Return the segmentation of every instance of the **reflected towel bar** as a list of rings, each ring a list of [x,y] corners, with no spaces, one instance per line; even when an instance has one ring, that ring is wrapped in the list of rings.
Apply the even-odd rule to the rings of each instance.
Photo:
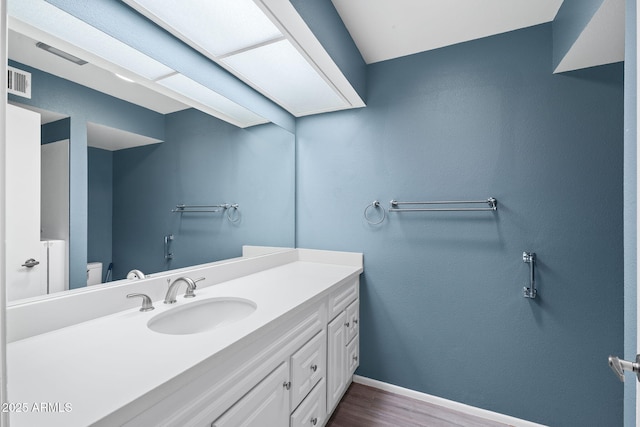
[[[440,212],[449,211],[497,211],[497,200],[492,197],[485,200],[463,201],[437,201],[415,202],[402,202],[394,200],[391,201],[389,211],[392,212],[431,212],[436,211]],[[432,208],[401,208],[400,205],[448,205],[450,204],[484,204],[490,206],[486,208],[460,208],[454,207]]]
[[[231,204],[209,205],[187,205],[181,204],[176,206],[176,208],[171,210],[171,212],[178,213],[197,212],[201,213],[214,212],[218,212],[229,209],[233,208],[238,210],[239,204]]]

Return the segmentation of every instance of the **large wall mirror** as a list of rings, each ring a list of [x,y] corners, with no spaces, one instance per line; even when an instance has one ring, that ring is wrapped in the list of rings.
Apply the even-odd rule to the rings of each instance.
[[[91,284],[125,279],[132,269],[148,274],[240,256],[243,245],[294,246],[295,192],[295,135],[271,123],[240,128],[161,94],[126,81],[90,63],[79,65],[36,45],[41,41],[10,26],[9,41],[9,66],[31,74],[31,99],[10,94],[9,103],[41,113],[41,192],[39,199],[42,209],[39,239],[49,241],[64,240],[64,285],[49,287],[49,293],[85,287]],[[202,212],[180,212],[176,205],[215,206]],[[20,301],[23,296],[8,289],[9,303]],[[52,260],[47,276],[56,275]],[[71,69],[76,77],[62,73],[63,69]],[[55,258],[54,249],[50,249],[50,261]],[[20,206],[7,206],[12,211]],[[49,216],[57,211],[55,220]]]

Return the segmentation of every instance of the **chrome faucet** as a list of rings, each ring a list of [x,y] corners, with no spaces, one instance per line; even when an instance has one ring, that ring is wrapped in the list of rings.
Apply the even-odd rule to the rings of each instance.
[[[181,282],[185,282],[187,286],[187,290],[184,296],[186,298],[191,298],[196,296],[194,292],[197,287],[196,284],[198,282],[205,279],[204,277],[194,280],[188,277],[179,277],[172,282],[169,286],[164,302],[166,304],[172,304],[176,302],[176,298],[178,287]],[[170,280],[166,280],[169,282]]]

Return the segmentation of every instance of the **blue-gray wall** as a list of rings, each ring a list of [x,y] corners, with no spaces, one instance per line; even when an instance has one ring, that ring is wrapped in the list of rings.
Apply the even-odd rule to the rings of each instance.
[[[300,247],[364,252],[365,266],[361,286],[361,356],[360,375],[521,418],[555,426],[613,426],[622,424],[623,389],[606,364],[607,356],[623,350],[623,217],[622,213],[623,115],[623,67],[618,64],[553,76],[551,24],[539,26],[368,66],[367,108],[303,118],[297,122],[297,239]],[[369,226],[362,216],[365,206],[378,198],[387,208],[389,200],[483,199],[492,196],[498,199],[497,213],[389,213],[386,221],[378,226]],[[528,266],[522,262],[522,251],[537,252],[539,297],[533,300],[523,298],[522,289],[528,279]]]
[[[637,9],[635,0],[627,0],[625,18],[625,61],[624,70],[625,74],[624,117],[624,246],[624,315],[624,356],[626,360],[634,360],[637,353]],[[629,427],[636,427],[636,382],[631,380],[630,374],[624,385],[624,426]]]
[[[101,262],[103,266],[102,275],[103,281],[107,270],[113,258],[112,248],[113,222],[113,152],[93,147],[88,147],[88,225],[87,256],[88,262]]]
[[[273,124],[269,124],[241,129],[195,110],[190,109],[166,116],[165,143],[118,151],[114,155],[114,215],[113,230],[114,278],[122,278],[130,269],[137,268],[147,273],[240,256],[242,245],[293,246],[295,226],[295,136]],[[204,204],[239,203],[241,219],[237,224],[230,223],[224,213],[171,213],[176,204]],[[163,249],[164,235],[173,234],[172,251],[175,259],[165,262]]]
[[[160,114],[30,67],[10,60],[10,65],[32,73],[32,99],[27,99],[9,95],[9,100],[37,107],[68,116],[70,129],[70,232],[69,255],[70,259],[69,278],[70,289],[86,286],[87,240],[87,225],[88,221],[87,206],[88,189],[87,174],[87,121],[163,140],[164,136],[164,116]]]

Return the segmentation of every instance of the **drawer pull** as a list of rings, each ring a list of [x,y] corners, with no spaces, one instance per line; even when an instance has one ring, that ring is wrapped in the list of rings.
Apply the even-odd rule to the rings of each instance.
[[[353,320],[354,324],[358,324],[358,319],[355,319]]]
[[[354,355],[353,358],[354,361],[357,361],[358,360],[358,356],[356,355]]]
[[[315,426],[316,425],[318,420],[317,417],[315,417],[311,419],[310,422],[311,424]]]
[[[283,387],[287,390],[290,390],[291,386],[291,382],[290,381],[286,381],[283,383]]]
[[[345,325],[347,328],[350,327],[350,322],[346,322]]]
[[[318,368],[319,367],[315,364],[313,365],[311,365],[310,368],[312,372],[316,372]]]

